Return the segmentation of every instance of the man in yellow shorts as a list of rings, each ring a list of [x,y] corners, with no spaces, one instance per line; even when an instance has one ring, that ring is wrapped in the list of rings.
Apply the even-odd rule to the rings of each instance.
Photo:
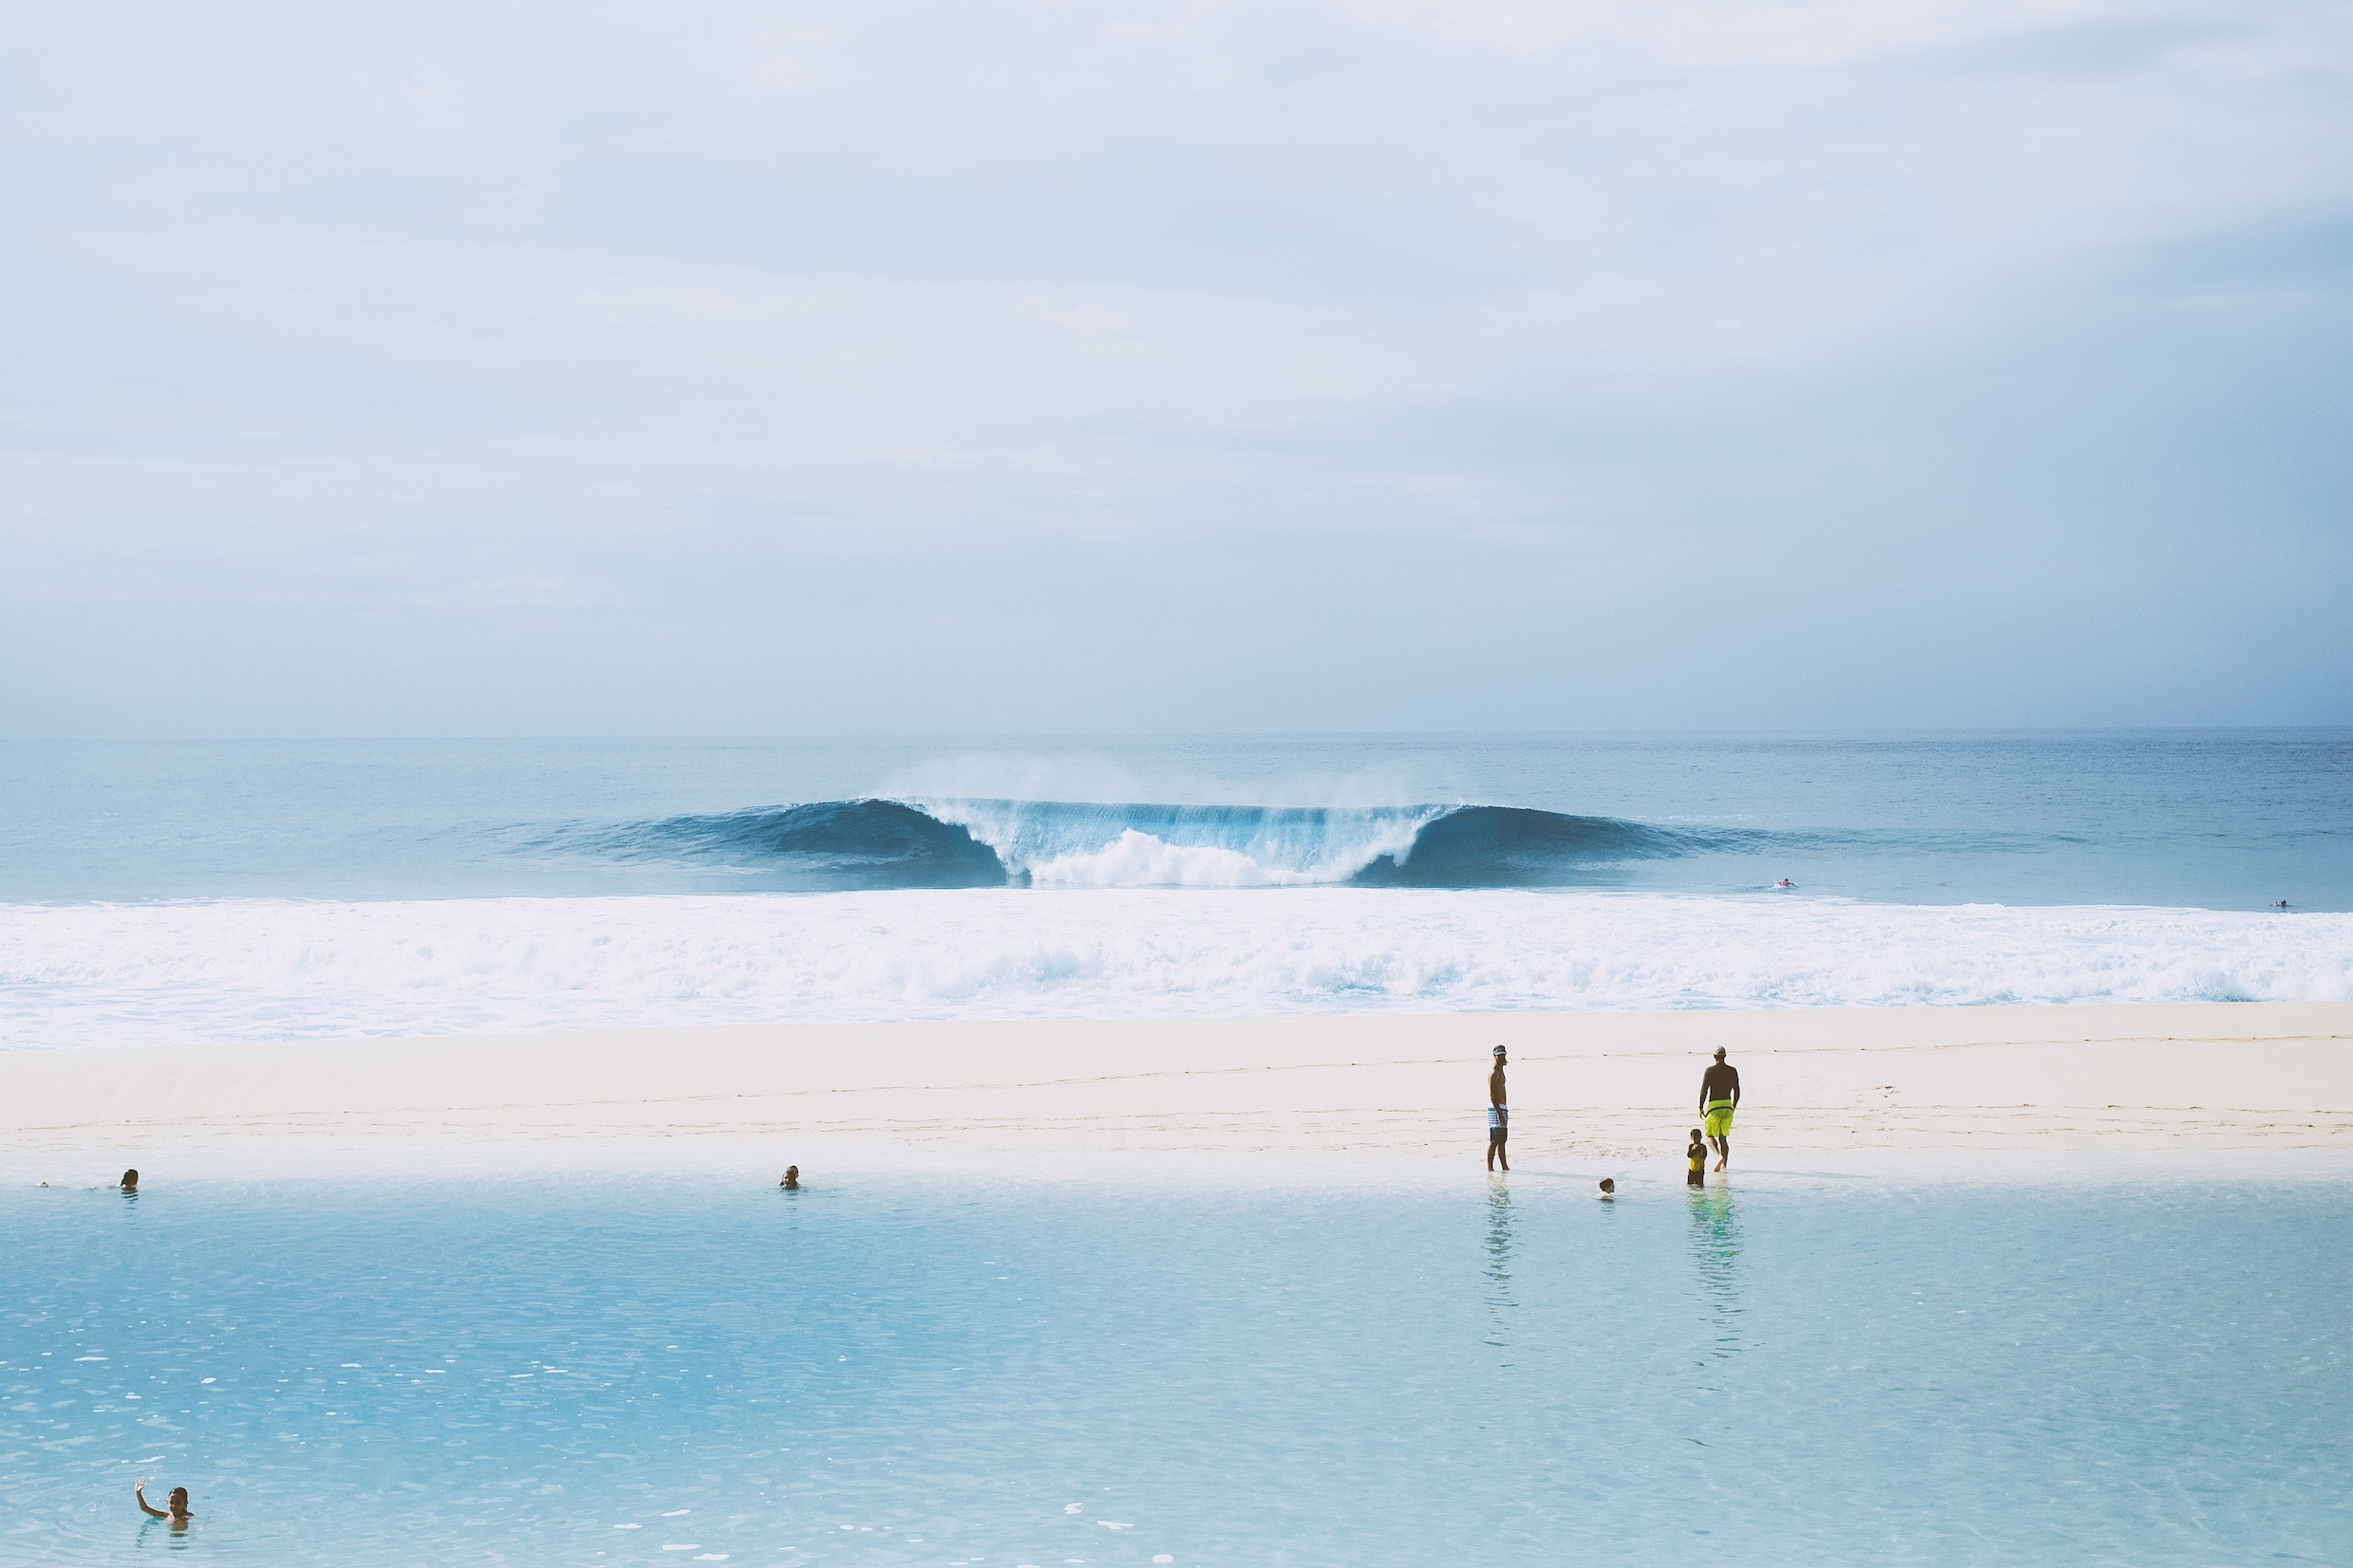
[[[1704,1072],[1700,1095],[1700,1108],[1705,1134],[1719,1155],[1715,1170],[1721,1173],[1727,1169],[1730,1152],[1729,1135],[1740,1094],[1739,1077],[1736,1069],[1726,1064],[1726,1050],[1720,1047],[1714,1053],[1714,1064]]]

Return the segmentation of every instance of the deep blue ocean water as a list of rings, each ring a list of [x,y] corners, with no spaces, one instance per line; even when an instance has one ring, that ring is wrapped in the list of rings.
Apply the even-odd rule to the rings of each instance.
[[[95,1565],[185,1550],[191,1562],[1059,1564],[1308,1562],[2177,1563],[2343,1561],[2353,1386],[2351,1197],[2341,1185],[2149,1181],[1905,1185],[1896,1180],[1758,1176],[1699,1193],[1644,1185],[1604,1207],[1584,1180],[1520,1174],[1486,1190],[845,1179],[799,1193],[676,1174],[402,1183],[214,1181],[142,1191],[0,1192],[0,1559]],[[136,1514],[130,1482],[189,1486],[201,1524],[184,1537]]]

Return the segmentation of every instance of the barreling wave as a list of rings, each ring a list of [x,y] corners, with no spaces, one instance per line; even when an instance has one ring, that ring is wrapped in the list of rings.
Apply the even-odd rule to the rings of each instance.
[[[1302,886],[1473,888],[1587,885],[1628,863],[1750,847],[1761,835],[1742,831],[1668,828],[1621,820],[1481,804],[1291,808],[973,800],[859,799],[667,819],[571,836],[570,845],[624,860],[688,861],[727,867],[768,885],[815,890],[1018,886],[1228,888]]]

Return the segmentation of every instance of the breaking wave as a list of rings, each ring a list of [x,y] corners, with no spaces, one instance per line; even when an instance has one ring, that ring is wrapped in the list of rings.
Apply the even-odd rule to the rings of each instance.
[[[571,836],[568,845],[626,860],[685,860],[726,865],[773,885],[818,891],[1006,886],[1234,888],[1323,885],[1456,888],[1577,886],[1627,863],[1751,847],[1765,836],[1739,830],[1685,829],[1497,805],[1442,804],[1360,808],[1288,808],[979,800],[862,799],[664,819]]]

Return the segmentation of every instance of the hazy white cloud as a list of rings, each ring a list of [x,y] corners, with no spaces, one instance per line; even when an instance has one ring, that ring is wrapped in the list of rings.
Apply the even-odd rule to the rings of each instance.
[[[2353,718],[2353,647],[2310,597],[2345,568],[2346,251],[2353,208],[2353,13],[2324,4],[1817,4],[772,6],[67,9],[17,16],[0,77],[0,173],[15,220],[0,249],[0,497],[6,729],[578,729],[963,726],[2028,722]],[[2283,625],[2268,653],[2148,610],[2198,603]],[[1726,621],[1755,602],[1788,607],[1770,644],[1728,651]],[[762,683],[822,666],[830,694],[814,709]],[[504,688],[456,676],[488,657],[534,673]]]

